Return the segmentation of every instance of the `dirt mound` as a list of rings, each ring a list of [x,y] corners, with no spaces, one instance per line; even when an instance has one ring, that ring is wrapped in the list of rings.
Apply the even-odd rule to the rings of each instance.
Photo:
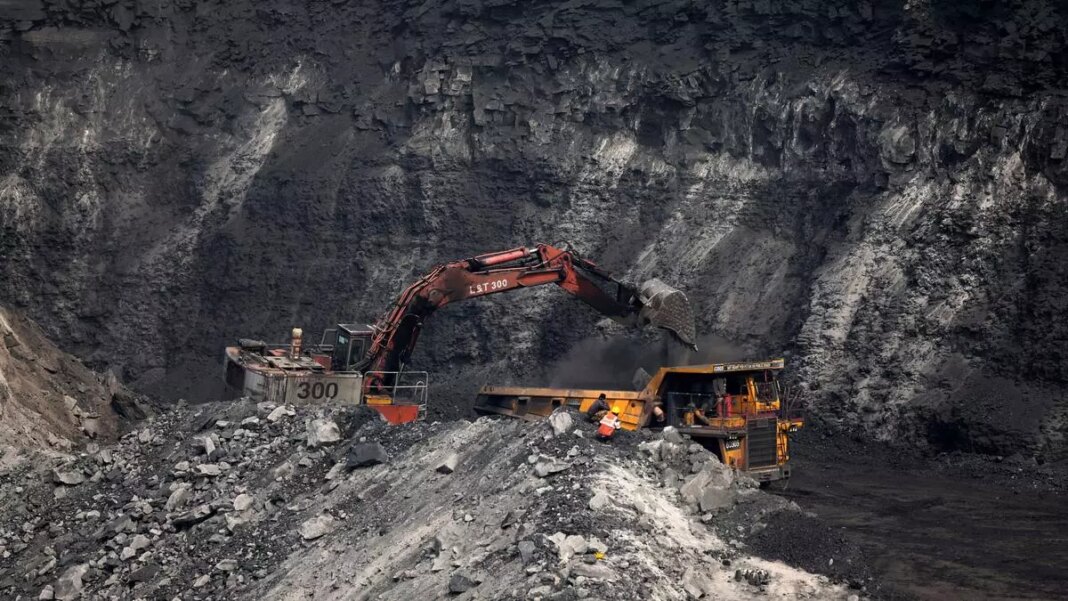
[[[81,360],[59,350],[32,321],[17,312],[0,307],[0,446],[51,448],[67,450],[78,444],[94,438],[113,439],[118,429],[122,412],[136,411],[136,398],[120,386],[114,376],[101,376],[88,369]]]
[[[579,423],[554,434],[551,426],[497,418],[388,426],[364,408],[289,408],[239,402],[178,408],[151,420],[113,445],[63,461],[9,461],[0,473],[0,595],[11,598],[53,594],[54,598],[326,599],[597,599],[788,598],[845,599],[849,592],[826,578],[746,555],[716,535],[709,524],[739,498],[764,495],[750,482],[736,477],[699,446],[629,432],[610,445],[592,440],[592,424]]]

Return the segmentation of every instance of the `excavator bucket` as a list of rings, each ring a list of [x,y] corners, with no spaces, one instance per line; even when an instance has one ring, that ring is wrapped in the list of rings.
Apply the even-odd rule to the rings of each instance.
[[[642,284],[639,291],[639,298],[643,305],[640,312],[642,321],[651,325],[669,330],[679,340],[691,348],[696,349],[696,333],[695,318],[688,299],[684,293],[655,278],[647,281]]]

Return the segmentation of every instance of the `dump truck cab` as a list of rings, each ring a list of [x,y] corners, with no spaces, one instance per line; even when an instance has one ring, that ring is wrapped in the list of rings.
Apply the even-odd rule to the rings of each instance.
[[[641,391],[504,387],[485,386],[481,389],[474,409],[481,414],[500,414],[531,420],[544,419],[559,407],[570,407],[587,413],[602,394],[609,406],[619,408],[622,428],[626,430],[672,426],[715,453],[723,463],[748,474],[762,483],[789,478],[789,434],[803,427],[802,415],[784,405],[778,375],[784,367],[784,359],[660,368]],[[664,420],[659,423],[655,418],[656,408],[663,410]]]
[[[715,453],[723,463],[745,472],[759,481],[781,480],[789,477],[789,434],[803,427],[802,416],[784,405],[777,375],[784,368],[784,359],[762,361],[725,363],[703,366],[661,369],[648,385],[656,388],[656,398],[664,410],[667,424],[675,427]]]

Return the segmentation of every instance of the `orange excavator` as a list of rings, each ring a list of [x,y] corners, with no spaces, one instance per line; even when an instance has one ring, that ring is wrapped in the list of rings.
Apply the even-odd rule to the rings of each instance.
[[[533,247],[521,247],[439,265],[405,289],[385,315],[373,325],[341,324],[325,331],[319,344],[304,346],[302,330],[294,328],[290,344],[272,345],[245,338],[226,350],[226,382],[233,393],[260,401],[300,404],[319,400],[372,405],[393,424],[415,420],[425,411],[428,377],[427,372],[409,370],[408,363],[426,318],[439,308],[457,301],[554,283],[603,314],[619,322],[634,326],[656,326],[667,330],[678,340],[695,349],[695,322],[686,295],[654,278],[637,286],[620,281],[564,244],[562,248],[541,243]]]

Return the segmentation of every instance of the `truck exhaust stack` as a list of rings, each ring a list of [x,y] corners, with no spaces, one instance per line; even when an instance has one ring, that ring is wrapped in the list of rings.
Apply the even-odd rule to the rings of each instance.
[[[698,349],[696,343],[695,318],[686,294],[654,278],[643,283],[640,288],[639,297],[643,305],[640,314],[642,321],[657,327],[667,329],[679,340],[694,350]]]

